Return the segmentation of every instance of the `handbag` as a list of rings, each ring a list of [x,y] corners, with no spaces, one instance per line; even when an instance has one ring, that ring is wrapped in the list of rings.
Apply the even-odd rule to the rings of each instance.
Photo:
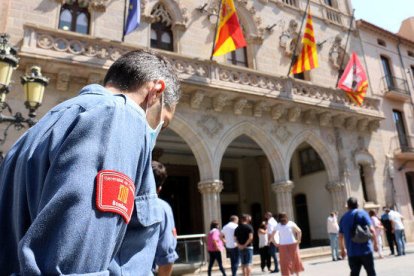
[[[361,225],[357,223],[356,222],[358,212],[358,210],[354,216],[354,218],[352,230],[352,236],[351,238],[352,242],[360,244],[368,242],[372,237],[372,234],[368,225]]]

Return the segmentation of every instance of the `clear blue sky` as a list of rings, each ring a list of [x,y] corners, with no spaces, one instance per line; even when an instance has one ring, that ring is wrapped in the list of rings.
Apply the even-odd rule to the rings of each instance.
[[[352,0],[352,4],[355,11],[355,19],[362,19],[389,31],[395,33],[399,31],[400,25],[403,20],[409,17],[414,16],[414,0]]]

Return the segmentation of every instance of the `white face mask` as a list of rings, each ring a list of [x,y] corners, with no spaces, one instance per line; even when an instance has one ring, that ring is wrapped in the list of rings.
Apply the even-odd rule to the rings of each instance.
[[[149,145],[151,149],[151,152],[154,148],[156,143],[156,140],[161,130],[164,123],[164,122],[161,117],[160,120],[160,121],[156,128],[154,130],[149,124],[147,120],[147,126],[148,124],[150,138],[149,143]],[[164,105],[164,100],[163,102],[164,94],[162,94],[161,99],[161,106],[160,117],[162,116],[162,112]],[[148,108],[148,104],[147,102],[146,114],[147,114]]]

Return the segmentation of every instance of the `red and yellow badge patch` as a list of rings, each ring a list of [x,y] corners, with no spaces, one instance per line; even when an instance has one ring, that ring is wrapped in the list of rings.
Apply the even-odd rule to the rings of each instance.
[[[129,223],[133,211],[135,194],[135,187],[133,181],[127,176],[119,172],[108,170],[101,170],[96,177],[96,202],[98,210],[105,212],[111,212],[119,214],[123,217],[126,223]]]

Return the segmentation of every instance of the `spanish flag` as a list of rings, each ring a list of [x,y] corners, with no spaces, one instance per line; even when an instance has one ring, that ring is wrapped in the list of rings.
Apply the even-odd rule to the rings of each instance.
[[[317,47],[315,39],[313,26],[311,13],[309,8],[306,21],[306,25],[303,38],[302,39],[302,46],[303,44],[302,50],[291,70],[291,74],[297,74],[319,67],[318,62]]]
[[[344,90],[350,100],[359,106],[361,106],[365,97],[368,86],[368,80],[365,72],[355,52],[353,52],[350,60],[347,65],[341,78],[338,83],[338,88]]]
[[[246,42],[244,38],[242,29],[239,23],[237,15],[235,6],[233,0],[222,0],[218,24],[214,47],[213,56],[218,56],[223,55],[227,53],[246,46]]]

